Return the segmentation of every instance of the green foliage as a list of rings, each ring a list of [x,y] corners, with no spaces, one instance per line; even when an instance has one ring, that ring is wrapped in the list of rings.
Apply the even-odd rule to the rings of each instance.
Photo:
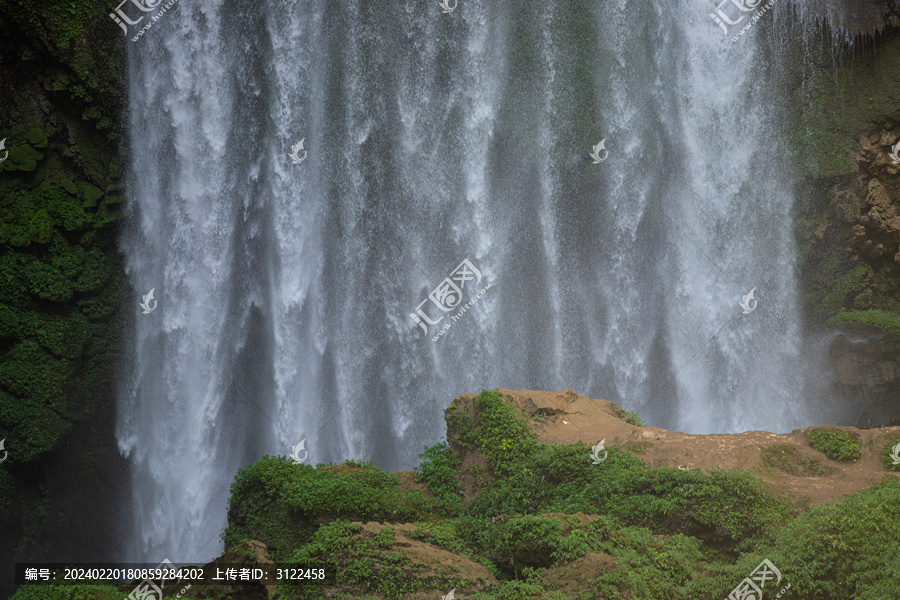
[[[888,333],[900,335],[900,314],[876,309],[870,310],[850,310],[840,312],[829,320],[829,324],[835,326],[854,323],[876,327]]]
[[[858,265],[839,279],[838,279],[832,290],[827,294],[822,302],[822,310],[826,311],[830,316],[848,308],[851,308],[852,302],[857,296],[866,290],[867,284],[870,274],[870,269],[865,265]]]
[[[499,514],[576,513],[611,515],[625,524],[649,527],[659,533],[684,533],[735,548],[742,544],[751,544],[754,539],[767,536],[793,514],[790,504],[765,493],[759,480],[750,474],[733,470],[718,469],[706,474],[696,471],[648,467],[636,457],[615,447],[608,448],[608,458],[600,465],[592,465],[589,457],[590,447],[583,443],[550,446],[538,444],[527,426],[496,392],[484,391],[478,398],[478,405],[484,408],[472,427],[480,442],[479,448],[494,467],[498,479],[466,504],[464,510],[470,515],[486,518]],[[508,443],[517,435],[522,436],[514,443]]]
[[[489,461],[495,475],[503,475],[520,467],[522,463],[539,449],[535,434],[522,419],[518,418],[513,409],[504,403],[499,393],[484,389],[475,402],[480,411],[477,420],[478,447]]]
[[[886,437],[883,443],[881,454],[882,461],[885,469],[889,471],[900,471],[900,464],[895,464],[893,456],[894,449],[900,442],[900,433],[895,433]]]
[[[886,598],[897,583],[893,574],[884,583],[871,573],[896,567],[891,557],[900,554],[900,482],[885,483],[830,507],[819,507],[794,520],[790,503],[766,494],[760,481],[751,474],[728,469],[688,470],[649,467],[629,453],[613,445],[602,465],[591,464],[587,443],[542,445],[521,429],[522,419],[494,392],[483,392],[476,401],[474,418],[456,419],[467,427],[476,450],[487,456],[494,478],[469,501],[461,501],[454,474],[461,466],[451,447],[443,442],[425,449],[417,472],[437,497],[427,500],[398,490],[396,478],[367,463],[350,462],[339,467],[294,465],[285,458],[268,457],[241,471],[233,484],[226,546],[251,537],[269,545],[273,559],[323,565],[336,575],[337,597],[395,597],[416,592],[464,587],[465,582],[453,581],[433,565],[419,566],[396,544],[393,528],[372,532],[346,521],[417,521],[407,536],[482,563],[501,583],[483,592],[466,593],[473,598],[564,598],[543,580],[544,569],[583,560],[593,566],[584,598],[676,600],[725,596],[765,558],[772,560],[793,585],[784,598],[814,597],[823,600],[843,598]],[[763,456],[774,468],[818,471],[822,464],[778,451]],[[281,586],[278,598],[321,598],[321,589],[313,586]],[[824,440],[846,450],[848,442],[825,431]],[[448,411],[448,419],[463,413],[456,406]],[[453,502],[454,510],[448,512],[445,500]]]
[[[791,583],[797,594],[784,596],[790,598],[880,600],[894,597],[900,586],[900,481],[893,479],[854,494],[839,502],[814,507],[782,529],[771,546],[746,557],[743,563],[751,568],[766,558],[773,562]]]
[[[366,593],[381,598],[392,599],[421,590],[462,587],[471,583],[466,580],[424,574],[421,566],[415,564],[403,550],[394,549],[394,529],[387,527],[373,534],[364,531],[361,525],[337,520],[318,529],[309,541],[289,558],[294,563],[313,565],[324,568],[328,574],[330,585],[345,586],[350,585],[361,594]],[[320,598],[322,594],[320,587],[281,585],[278,590],[285,598]]]
[[[28,585],[20,587],[10,600],[124,600],[128,595],[119,591],[114,587],[107,585],[92,585],[80,584],[78,585]]]
[[[613,409],[617,416],[628,423],[637,426],[646,426],[648,423],[635,413],[631,411],[625,410],[614,404]]]
[[[807,458],[801,455],[797,447],[789,444],[776,444],[763,451],[763,461],[765,465],[775,468],[794,476],[824,476],[833,472],[835,468],[826,469],[822,463],[816,458]]]
[[[249,539],[265,541],[274,557],[300,546],[302,541],[322,523],[337,519],[403,522],[422,519],[434,506],[434,501],[425,499],[419,492],[402,492],[398,489],[399,481],[396,476],[368,463],[348,463],[338,470],[332,467],[322,468],[295,464],[286,457],[264,456],[261,460],[239,471],[232,485],[229,507],[229,525],[223,536],[227,549]]]
[[[423,461],[415,469],[418,475],[417,481],[425,482],[432,494],[441,501],[440,512],[447,515],[455,514],[459,507],[461,500],[461,488],[456,480],[455,475],[461,464],[460,458],[449,446],[444,440],[432,447],[426,447],[423,453],[417,454]]]
[[[32,43],[44,48],[48,53],[71,69],[79,79],[73,82],[67,75],[57,75],[53,85],[57,89],[68,89],[87,101],[93,100],[95,95],[114,97],[119,95],[118,88],[123,72],[120,50],[121,31],[108,17],[109,7],[103,4],[84,0],[70,0],[66,2],[35,2],[28,0],[7,0],[3,5],[4,16],[14,22],[20,31],[31,38]]]
[[[831,459],[837,461],[856,461],[860,456],[860,444],[857,436],[842,430],[826,428],[811,428],[806,431],[806,437],[812,447],[823,453]]]

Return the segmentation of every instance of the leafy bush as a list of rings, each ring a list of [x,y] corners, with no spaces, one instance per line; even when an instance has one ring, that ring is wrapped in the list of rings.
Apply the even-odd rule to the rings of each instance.
[[[823,453],[831,459],[837,461],[856,461],[860,456],[860,445],[858,436],[842,430],[829,428],[810,428],[806,433],[806,437],[812,447]]]
[[[433,507],[434,501],[427,500],[418,492],[400,492],[398,477],[368,463],[348,463],[338,468],[320,464],[320,468],[295,464],[287,457],[264,456],[261,460],[239,471],[231,487],[228,518],[230,524],[223,535],[227,549],[245,540],[255,539],[266,543],[273,555],[301,546],[307,537],[322,523],[336,519],[394,521],[420,520]]]
[[[635,413],[631,411],[625,410],[616,405],[613,405],[613,409],[617,416],[628,423],[637,426],[646,426],[648,423]]]
[[[782,529],[771,546],[745,558],[744,565],[752,568],[764,558],[771,560],[792,585],[792,591],[781,598],[836,600],[851,598],[858,600],[881,600],[895,597],[900,587],[900,481],[893,479],[856,493],[839,502],[814,507]]]
[[[472,425],[473,436],[479,440],[479,448],[502,475],[463,506],[467,514],[484,519],[500,514],[576,513],[607,514],[627,525],[648,527],[658,533],[684,533],[735,548],[740,544],[750,547],[756,538],[769,536],[774,529],[792,516],[793,511],[789,502],[777,499],[765,493],[759,480],[749,473],[721,469],[705,474],[699,471],[648,467],[636,457],[615,447],[608,448],[608,458],[600,465],[593,465],[589,457],[590,447],[585,443],[542,445],[534,441],[527,426],[496,392],[485,391],[477,398],[482,411]],[[524,438],[515,444],[503,443],[515,434]]]
[[[353,596],[367,592],[379,598],[397,598],[403,595],[426,589],[463,587],[471,582],[464,579],[453,579],[420,573],[421,568],[412,561],[402,550],[396,551],[394,547],[395,531],[387,526],[374,534],[364,531],[361,525],[338,520],[320,528],[305,545],[294,553],[291,558],[292,562],[317,566],[325,569],[328,574],[328,585],[351,586],[357,591]],[[299,585],[279,585],[279,593],[286,598],[322,598],[322,591],[319,586]]]
[[[900,471],[900,464],[895,464],[894,453],[894,449],[900,442],[900,433],[892,434],[884,441],[881,454],[883,464],[886,470],[893,471]],[[896,453],[900,456],[900,450]]]
[[[461,463],[459,456],[443,441],[433,446],[426,447],[423,453],[417,454],[423,461],[414,469],[418,474],[417,481],[425,482],[432,494],[442,502],[438,512],[448,515],[456,514],[461,500],[461,488],[455,477],[456,472],[459,468]]]

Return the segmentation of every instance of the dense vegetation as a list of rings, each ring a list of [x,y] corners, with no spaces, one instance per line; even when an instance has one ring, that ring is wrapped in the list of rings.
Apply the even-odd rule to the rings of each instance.
[[[796,518],[789,504],[768,494],[759,480],[747,473],[719,468],[710,472],[648,467],[630,453],[613,446],[603,464],[592,465],[586,443],[544,445],[496,392],[484,391],[475,401],[472,415],[453,405],[446,412],[452,444],[442,442],[424,450],[417,472],[424,489],[402,484],[400,477],[365,462],[349,461],[342,465],[299,465],[284,457],[266,457],[240,471],[232,486],[228,527],[223,535],[227,551],[250,539],[264,541],[274,562],[312,564],[326,569],[339,598],[394,598],[426,589],[438,596],[454,588],[472,599],[578,598],[694,600],[724,598],[766,558],[782,573],[783,598],[883,600],[900,587],[900,481],[884,482],[837,503],[816,507]],[[483,577],[465,578],[442,566],[419,561],[400,543],[400,538],[424,542],[484,567]],[[475,494],[466,499],[460,484],[462,461],[454,446],[485,458]],[[59,588],[53,596],[36,596],[24,588],[15,599],[121,598],[114,588]],[[323,599],[321,586],[281,584],[278,599]],[[591,566],[589,579],[568,575],[576,591],[560,592],[560,574],[579,565]],[[825,432],[823,439],[845,457],[847,441]]]
[[[860,445],[858,437],[846,431],[834,428],[810,428],[805,434],[808,441],[813,448],[823,453],[834,461],[856,461],[860,456]]]

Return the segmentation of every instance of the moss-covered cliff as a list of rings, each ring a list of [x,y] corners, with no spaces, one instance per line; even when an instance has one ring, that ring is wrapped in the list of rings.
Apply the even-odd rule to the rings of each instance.
[[[0,558],[2,585],[10,583],[7,571],[14,559],[72,559],[86,554],[100,558],[113,556],[108,544],[114,517],[112,498],[126,489],[123,465],[116,450],[113,430],[115,409],[114,374],[122,328],[120,305],[125,284],[116,239],[120,201],[119,120],[122,113],[121,43],[103,5],[94,2],[4,0],[0,2],[0,135],[9,154],[0,165],[0,439],[4,439],[8,457],[0,469]]]
[[[800,175],[796,189],[795,220],[802,306],[808,330],[821,333],[830,347],[831,362],[827,370],[835,373],[834,388],[850,401],[864,404],[859,426],[900,425],[900,328],[900,165],[891,158],[892,149],[900,140],[900,29],[887,25],[874,37],[857,37],[852,44],[836,42],[830,29],[794,28],[788,55],[781,55],[784,87],[789,91],[787,126],[795,163]]]

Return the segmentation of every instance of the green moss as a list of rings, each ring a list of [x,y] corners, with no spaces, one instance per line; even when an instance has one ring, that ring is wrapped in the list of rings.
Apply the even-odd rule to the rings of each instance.
[[[900,335],[900,314],[896,314],[881,310],[852,310],[850,311],[842,311],[829,320],[829,324],[833,325],[854,324],[861,324],[876,327],[888,333]]]
[[[849,432],[837,429],[827,428],[812,428],[806,431],[806,437],[812,447],[823,453],[831,459],[837,461],[856,461],[860,456],[860,445],[858,436]]]

